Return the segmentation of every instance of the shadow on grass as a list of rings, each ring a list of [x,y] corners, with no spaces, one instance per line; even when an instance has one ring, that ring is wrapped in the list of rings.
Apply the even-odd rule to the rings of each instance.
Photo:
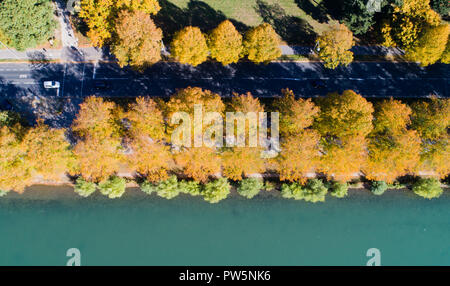
[[[321,23],[325,23],[329,20],[327,11],[321,4],[313,5],[311,1],[312,0],[295,0],[296,3],[299,8],[303,10],[306,14],[310,15],[313,19]],[[334,1],[334,2],[338,2],[339,0],[338,1]]]
[[[278,4],[269,4],[266,2],[261,0],[257,0],[255,8],[256,12],[261,16],[264,22],[270,23],[283,40],[292,45],[297,44],[313,45],[316,37],[316,34],[311,26],[305,21],[297,17],[287,15],[284,9]]]

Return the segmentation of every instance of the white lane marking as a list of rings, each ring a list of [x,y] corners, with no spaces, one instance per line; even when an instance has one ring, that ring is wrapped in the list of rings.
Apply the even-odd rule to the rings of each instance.
[[[20,74],[19,78],[22,79],[26,79],[28,76],[25,74]]]
[[[93,74],[92,79],[95,79],[97,67],[97,62],[95,62],[93,68]]]

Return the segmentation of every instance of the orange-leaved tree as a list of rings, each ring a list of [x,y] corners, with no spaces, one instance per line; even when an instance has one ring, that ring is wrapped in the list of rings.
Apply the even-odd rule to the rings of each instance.
[[[80,106],[80,110],[71,128],[78,137],[78,141],[74,149],[74,153],[77,160],[77,170],[86,180],[99,181],[107,178],[119,170],[122,157],[122,127],[120,123],[120,118],[121,110],[112,102],[105,101],[101,98],[92,96],[87,98]]]
[[[117,36],[113,44],[112,50],[118,60],[121,67],[128,65],[138,70],[142,70],[157,62],[161,59],[162,30],[155,25],[150,17],[145,12],[139,11],[130,12],[125,10],[120,13],[116,25]]]

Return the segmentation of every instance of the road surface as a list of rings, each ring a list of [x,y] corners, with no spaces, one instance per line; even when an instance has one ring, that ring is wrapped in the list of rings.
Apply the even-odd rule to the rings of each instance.
[[[258,97],[272,97],[280,93],[281,88],[291,88],[297,96],[312,97],[328,94],[328,92],[352,89],[366,97],[392,97],[405,98],[426,97],[432,94],[448,98],[450,69],[448,65],[438,64],[425,68],[409,63],[365,62],[352,63],[347,67],[330,70],[323,68],[321,63],[310,62],[300,63],[289,62],[264,65],[255,65],[251,63],[241,63],[227,67],[212,63],[203,64],[196,68],[175,63],[162,62],[155,65],[143,74],[127,69],[122,69],[113,63],[43,64],[0,64],[0,86],[2,97],[16,98],[22,91],[45,97],[58,95],[56,90],[44,89],[42,83],[46,80],[55,80],[61,83],[60,97],[81,98],[92,95],[117,97],[154,96],[169,96],[178,88],[197,86],[211,90],[225,97],[231,95],[235,92],[240,93],[250,92]],[[94,81],[104,81],[108,84],[108,89],[98,90],[94,88]]]

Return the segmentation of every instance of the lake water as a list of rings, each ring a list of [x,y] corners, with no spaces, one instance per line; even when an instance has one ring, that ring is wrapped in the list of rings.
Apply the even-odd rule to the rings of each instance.
[[[314,204],[272,197],[261,197],[250,200],[234,197],[217,204],[206,203],[200,198],[180,197],[169,201],[153,196],[149,198],[139,194],[126,194],[123,199],[110,200],[97,196],[86,199],[64,196],[42,199],[41,195],[25,196],[9,195],[0,199],[0,265],[66,265],[66,251],[70,248],[78,248],[81,252],[81,265],[365,265],[368,259],[365,252],[370,248],[378,248],[381,252],[381,265],[450,265],[450,192],[446,191],[440,199],[427,201],[405,191],[390,191],[379,197],[374,196],[363,190],[353,190],[349,197],[341,200],[328,196],[326,202]]]

